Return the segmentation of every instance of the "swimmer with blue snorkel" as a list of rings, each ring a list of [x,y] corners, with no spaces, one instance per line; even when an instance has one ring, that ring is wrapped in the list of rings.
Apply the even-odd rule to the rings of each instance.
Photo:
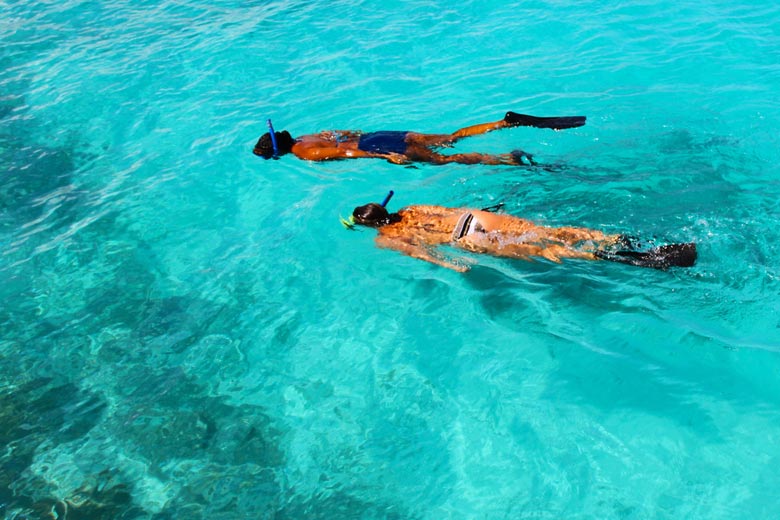
[[[501,205],[479,210],[467,208],[451,208],[429,205],[416,205],[405,207],[394,213],[387,211],[386,206],[393,194],[392,190],[382,204],[371,203],[355,208],[349,221],[342,218],[342,224],[352,230],[357,225],[375,228],[379,232],[375,243],[380,247],[396,250],[404,254],[461,272],[467,271],[470,267],[460,260],[447,257],[436,248],[440,246],[448,246],[474,253],[528,260],[536,256],[558,263],[565,258],[589,260],[603,260],[658,269],[693,266],[697,258],[696,245],[692,243],[673,244],[641,249],[634,238],[616,234],[607,235],[600,231],[575,227],[546,227],[511,215],[494,213]]]
[[[327,131],[293,138],[287,131],[275,132],[270,120],[266,121],[270,131],[262,135],[255,145],[253,153],[266,159],[275,158],[291,153],[300,159],[318,161],[364,158],[380,158],[396,164],[408,164],[416,161],[440,165],[449,163],[529,166],[536,165],[531,155],[519,150],[506,154],[493,155],[477,153],[440,154],[436,150],[440,148],[450,147],[460,139],[502,129],[523,126],[561,130],[583,126],[587,120],[585,116],[541,117],[519,114],[510,111],[499,121],[474,125],[462,128],[450,134],[426,134],[404,131],[384,131],[365,133],[358,131]]]

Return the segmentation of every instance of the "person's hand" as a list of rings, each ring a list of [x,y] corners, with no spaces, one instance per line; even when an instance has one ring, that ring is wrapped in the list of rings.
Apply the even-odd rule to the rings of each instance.
[[[468,257],[460,257],[460,256],[450,260],[446,260],[442,265],[448,268],[461,273],[466,272],[470,270],[472,265],[476,265],[476,260]]]
[[[397,153],[391,153],[386,154],[387,161],[391,163],[400,165],[411,164],[411,161],[405,155]]]

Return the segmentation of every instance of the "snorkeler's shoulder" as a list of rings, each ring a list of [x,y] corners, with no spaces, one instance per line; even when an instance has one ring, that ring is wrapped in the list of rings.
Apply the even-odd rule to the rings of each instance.
[[[328,145],[331,146],[333,145],[333,141],[327,138],[321,134],[306,134],[296,138],[293,147],[316,147]]]
[[[291,148],[293,154],[302,159],[317,161],[331,160],[336,159],[342,159],[361,156],[358,152],[356,143],[348,141],[344,142],[337,142],[314,135],[307,135],[298,138]]]
[[[410,215],[429,216],[443,217],[458,214],[463,212],[463,210],[459,208],[453,208],[436,205],[414,205],[403,208],[398,212],[403,214],[405,212]]]

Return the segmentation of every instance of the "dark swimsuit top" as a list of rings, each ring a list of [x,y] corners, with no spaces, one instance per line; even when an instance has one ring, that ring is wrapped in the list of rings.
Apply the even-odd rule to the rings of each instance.
[[[358,145],[358,149],[363,151],[382,154],[388,154],[392,153],[401,154],[405,154],[407,149],[407,144],[405,140],[408,133],[407,131],[381,131],[362,134],[359,138]]]

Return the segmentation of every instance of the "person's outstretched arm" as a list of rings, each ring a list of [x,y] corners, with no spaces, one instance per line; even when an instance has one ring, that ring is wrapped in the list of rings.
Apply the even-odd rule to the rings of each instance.
[[[464,272],[469,270],[468,265],[460,265],[450,261],[439,255],[430,247],[422,246],[399,238],[380,235],[376,237],[376,242],[379,247],[391,249],[398,251],[409,256],[460,272]]]

